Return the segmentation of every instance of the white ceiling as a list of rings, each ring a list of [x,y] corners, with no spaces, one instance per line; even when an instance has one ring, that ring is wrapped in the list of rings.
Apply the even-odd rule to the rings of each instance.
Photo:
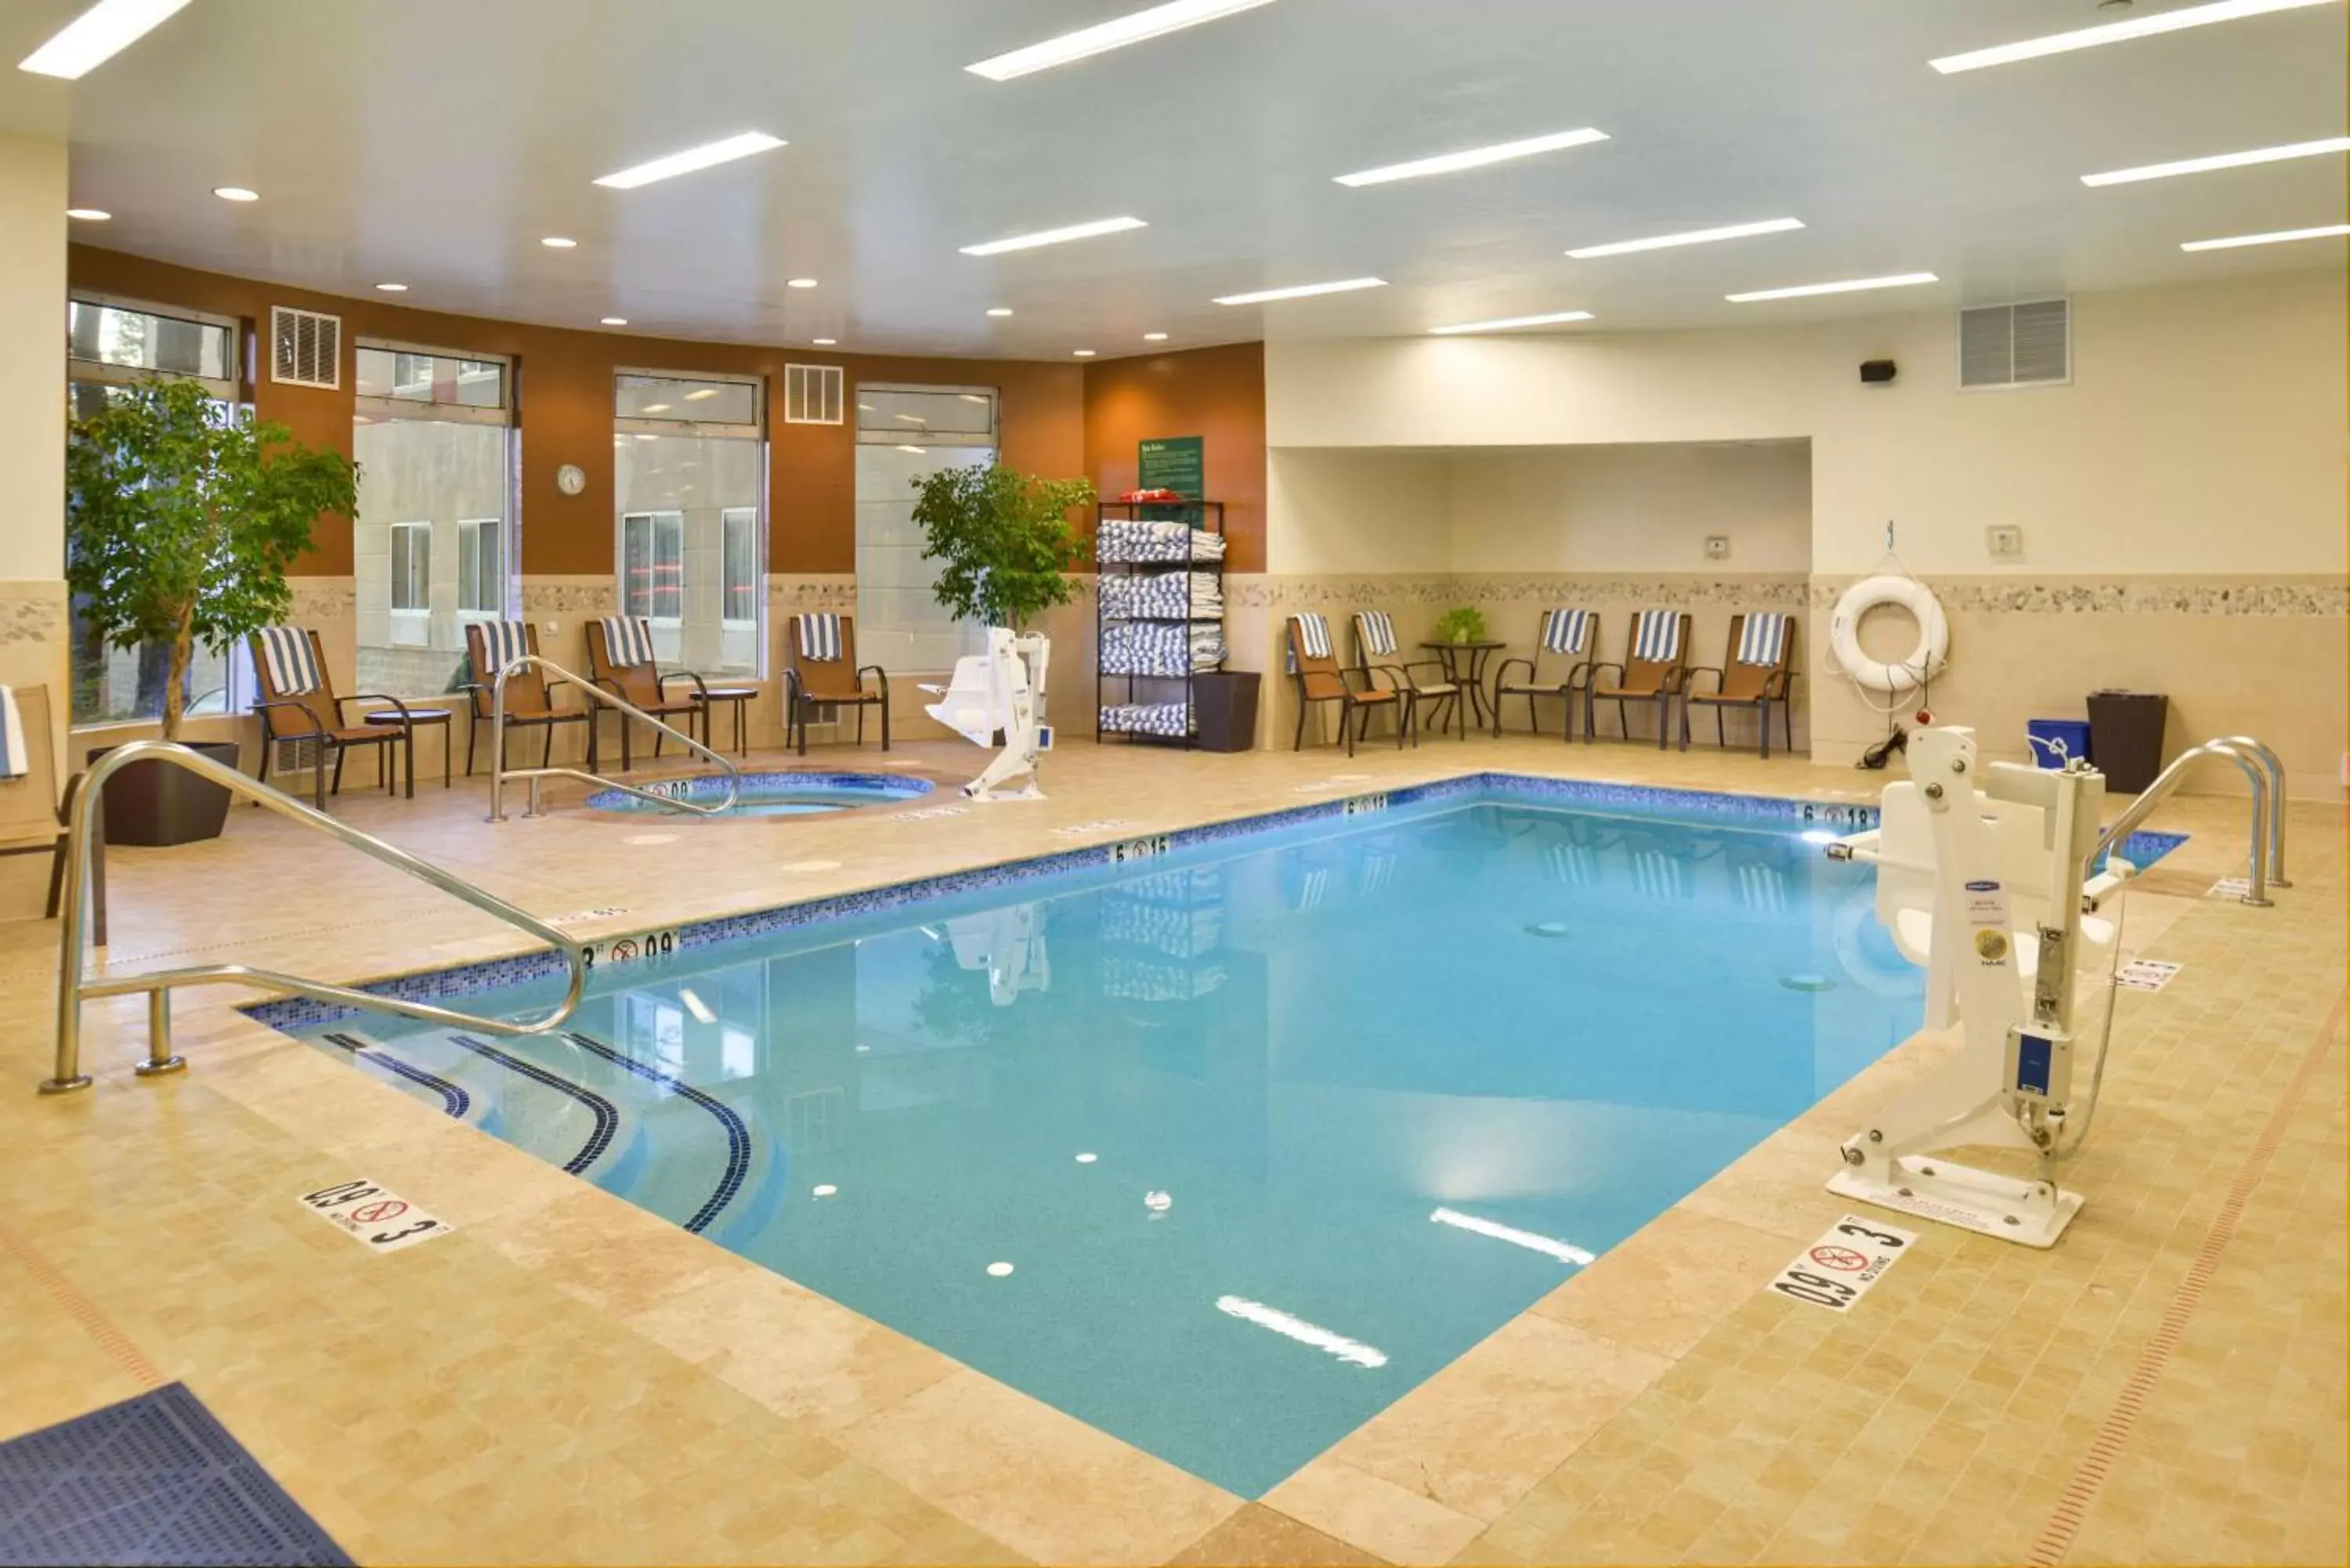
[[[660,335],[761,343],[837,337],[844,348],[1046,358],[1144,353],[1143,332],[1168,331],[1170,348],[1266,337],[1411,333],[1451,323],[1581,308],[1598,317],[1575,332],[1753,323],[2341,265],[2341,240],[2187,255],[2180,241],[2343,221],[2345,160],[2336,156],[2105,189],[2083,187],[2082,173],[2342,134],[2346,6],[2330,5],[1952,77],[1928,68],[1929,57],[2116,19],[2088,0],[1290,0],[1002,85],[964,73],[966,63],[1139,7],[1135,0],[197,0],[155,33],[72,86],[0,67],[0,129],[70,137],[74,201],[116,214],[76,237],[176,262],[351,295],[392,279],[421,307],[587,327],[608,314]],[[1480,171],[1357,190],[1332,182],[1340,172],[1588,125],[1612,140]],[[595,187],[598,174],[753,128],[789,139],[785,150],[631,192]],[[1567,247],[1787,214],[1804,232],[1585,263],[1564,258]],[[1810,301],[1731,306],[1726,292],[1917,270],[1939,272],[1941,286]],[[972,242],[1129,213],[1148,230],[985,261],[957,254]],[[0,59],[28,54],[86,0],[10,0],[0,17]],[[1263,307],[1217,307],[1216,295],[1373,273],[1395,287]],[[263,202],[234,207],[208,193],[222,183],[253,186]]]

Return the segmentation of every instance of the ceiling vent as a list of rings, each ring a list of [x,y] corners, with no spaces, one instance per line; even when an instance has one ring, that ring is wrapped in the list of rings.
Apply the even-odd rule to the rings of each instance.
[[[842,367],[786,364],[785,384],[785,419],[786,423],[838,425],[844,422],[844,374]]]
[[[2072,379],[2069,300],[2061,298],[1961,310],[1959,317],[1960,386],[1962,390],[2069,384]]]
[[[276,383],[327,389],[337,389],[340,383],[342,326],[340,317],[279,306],[271,307],[272,380]]]

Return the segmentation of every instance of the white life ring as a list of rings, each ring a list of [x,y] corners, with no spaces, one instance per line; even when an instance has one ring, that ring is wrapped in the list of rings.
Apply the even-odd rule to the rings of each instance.
[[[1865,579],[1846,591],[1835,607],[1830,630],[1831,650],[1837,664],[1858,686],[1888,696],[1922,685],[1940,671],[1947,663],[1950,633],[1946,618],[1933,592],[1913,578],[1886,575]],[[1857,631],[1860,621],[1868,610],[1888,604],[1907,608],[1918,624],[1918,641],[1907,659],[1889,663],[1870,658],[1860,647]]]

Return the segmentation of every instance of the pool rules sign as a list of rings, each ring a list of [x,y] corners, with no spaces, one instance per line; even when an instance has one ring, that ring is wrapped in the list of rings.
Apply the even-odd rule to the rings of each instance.
[[[1848,1214],[1791,1262],[1770,1282],[1772,1292],[1838,1313],[1847,1311],[1918,1241],[1916,1233],[1872,1220]]]

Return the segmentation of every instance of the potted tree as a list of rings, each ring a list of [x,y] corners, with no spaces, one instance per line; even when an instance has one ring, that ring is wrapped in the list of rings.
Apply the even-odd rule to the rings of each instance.
[[[919,496],[911,516],[925,533],[924,558],[944,562],[933,591],[937,602],[958,618],[1022,631],[1037,614],[1075,598],[1077,584],[1067,573],[1083,559],[1085,542],[1068,513],[1094,502],[1095,487],[1087,479],[1052,481],[996,463],[945,469],[914,481]]]
[[[285,618],[292,603],[286,570],[311,541],[314,522],[324,513],[356,518],[358,467],[340,453],[303,447],[284,425],[256,422],[246,409],[224,409],[192,382],[159,380],[138,383],[71,427],[68,456],[68,580],[91,634],[120,649],[160,643],[170,651],[161,723],[165,741],[181,739],[189,664],[197,641],[216,652]],[[149,762],[127,768],[108,782],[105,805],[109,843],[163,846],[217,836],[225,820],[229,792],[179,767]],[[213,742],[197,748],[235,766],[236,744]]]

